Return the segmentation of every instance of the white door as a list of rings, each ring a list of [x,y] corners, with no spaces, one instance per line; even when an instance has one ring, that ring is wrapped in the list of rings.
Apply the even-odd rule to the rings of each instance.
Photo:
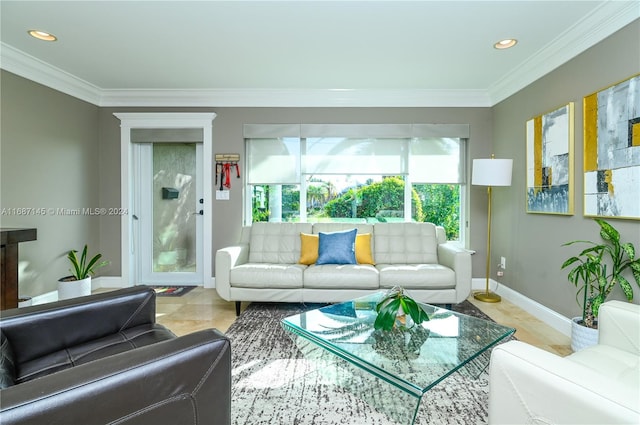
[[[142,283],[155,284],[189,284],[213,287],[211,254],[212,246],[212,219],[211,214],[213,187],[212,126],[216,113],[163,113],[114,113],[121,122],[121,207],[129,213],[121,216],[121,286],[126,287]],[[195,175],[192,162],[195,151]],[[168,144],[163,148],[154,147],[161,144]],[[166,160],[167,156],[176,160]],[[154,161],[154,150],[157,157]]]
[[[202,170],[203,164],[203,143],[183,142],[161,143],[136,143],[134,147],[134,176],[136,182],[133,186],[133,210],[134,259],[136,274],[136,283],[153,285],[162,284],[203,285],[203,230],[204,207]]]

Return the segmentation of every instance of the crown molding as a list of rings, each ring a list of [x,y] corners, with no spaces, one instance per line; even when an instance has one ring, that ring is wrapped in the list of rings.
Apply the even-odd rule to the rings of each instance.
[[[101,107],[487,107],[491,106],[488,93],[483,90],[363,90],[341,89],[316,90],[300,89],[223,89],[159,90],[118,90],[102,89],[4,43],[1,43],[0,58],[0,68],[61,92]]]
[[[372,90],[332,89],[323,90],[293,89],[229,89],[145,90],[127,89],[120,90],[102,89],[4,43],[1,43],[0,58],[0,68],[53,89],[101,107],[487,107],[491,106],[488,93],[483,90]]]
[[[513,71],[503,77],[489,87],[490,102],[492,106],[509,97],[583,52],[627,25],[640,18],[640,9],[637,2],[622,2],[612,1],[604,4],[583,19],[571,27],[537,53],[521,64]]]
[[[100,107],[487,107],[491,106],[488,92],[481,90],[417,90],[315,89],[191,89],[186,90],[120,89],[102,89],[60,69],[4,43],[0,43],[0,68],[30,80]]]
[[[35,82],[90,103],[100,106],[99,101],[101,94],[100,88],[81,79],[75,76],[2,42],[0,45],[0,68]]]
[[[594,10],[591,14],[568,29],[558,38],[485,90],[420,90],[331,89],[323,90],[295,89],[253,89],[121,90],[103,89],[4,43],[0,43],[0,68],[61,92],[101,107],[490,107],[507,98],[640,17],[640,9],[635,2],[611,1]]]

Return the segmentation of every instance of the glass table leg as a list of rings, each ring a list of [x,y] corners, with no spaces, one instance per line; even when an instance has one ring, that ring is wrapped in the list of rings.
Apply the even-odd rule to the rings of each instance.
[[[319,346],[294,334],[290,334],[290,336],[306,358],[315,362],[317,373],[321,374],[326,381],[356,396],[378,412],[383,414],[393,421],[400,424],[414,424],[421,401],[421,396],[412,394],[343,359]]]

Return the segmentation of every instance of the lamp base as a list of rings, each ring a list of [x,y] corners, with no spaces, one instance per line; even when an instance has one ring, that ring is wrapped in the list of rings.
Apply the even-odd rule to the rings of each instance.
[[[481,291],[483,292],[478,292],[474,293],[474,299],[484,302],[492,303],[496,303],[501,301],[501,297],[498,295],[492,292],[488,291]]]

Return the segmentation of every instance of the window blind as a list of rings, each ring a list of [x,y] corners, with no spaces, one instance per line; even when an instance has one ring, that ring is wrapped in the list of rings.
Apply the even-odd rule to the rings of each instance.
[[[409,167],[412,183],[460,184],[465,182],[464,163],[464,151],[461,139],[445,138],[431,138],[427,139],[412,139],[410,146]]]
[[[247,169],[247,183],[252,184],[300,184],[300,141],[296,138],[269,138],[267,139],[248,139],[246,145]]]
[[[302,141],[307,145],[302,158],[302,173],[309,174],[402,174],[407,173],[406,161],[404,161],[408,140],[398,139],[373,139],[321,138],[309,138]]]
[[[302,175],[325,174],[360,174],[409,175],[413,183],[460,184],[465,182],[464,142],[469,135],[469,126],[464,124],[248,124],[243,127],[246,141],[247,179],[248,184],[300,184]]]

